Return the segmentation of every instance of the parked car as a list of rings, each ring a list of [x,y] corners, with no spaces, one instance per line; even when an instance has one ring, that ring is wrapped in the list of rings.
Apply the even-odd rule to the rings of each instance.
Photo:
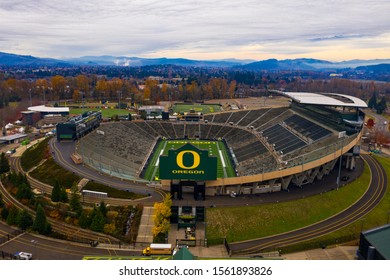
[[[23,260],[28,260],[32,259],[32,255],[31,253],[23,252],[18,252],[14,254],[14,259]]]

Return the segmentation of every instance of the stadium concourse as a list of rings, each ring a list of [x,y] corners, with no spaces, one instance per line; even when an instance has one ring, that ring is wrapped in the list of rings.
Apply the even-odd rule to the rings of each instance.
[[[231,110],[205,115],[199,121],[191,122],[179,120],[137,120],[106,123],[80,139],[77,146],[77,152],[83,157],[84,163],[100,172],[125,179],[155,186],[171,192],[175,198],[181,199],[186,191],[193,193],[195,200],[203,200],[207,196],[244,194],[248,195],[288,190],[290,186],[301,186],[321,180],[336,167],[340,167],[336,184],[340,185],[341,168],[351,170],[355,169],[356,158],[360,152],[361,131],[364,121],[364,114],[360,109],[368,106],[358,98],[340,94],[299,93],[273,91],[273,94],[281,94],[291,99],[290,106],[243,110]],[[214,157],[218,157],[215,166],[222,161],[232,165],[233,173],[221,171],[208,175],[209,166],[205,169],[202,162],[211,162]],[[190,143],[198,143],[202,141],[209,143],[210,147],[198,147]],[[210,143],[217,143],[220,149],[213,151]],[[159,164],[165,156],[170,164]],[[183,145],[168,145],[176,141]],[[223,150],[226,150],[226,155],[222,157]],[[153,172],[146,171],[152,167]],[[206,177],[194,176],[201,174]],[[165,174],[162,178],[159,174]]]

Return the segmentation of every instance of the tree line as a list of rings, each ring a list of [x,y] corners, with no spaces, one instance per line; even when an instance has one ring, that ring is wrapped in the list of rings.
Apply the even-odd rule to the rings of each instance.
[[[325,78],[322,73],[259,72],[219,69],[154,66],[131,69],[129,73],[124,72],[127,68],[115,72],[118,76],[107,75],[107,68],[83,68],[84,73],[80,73],[76,75],[53,75],[54,70],[49,72],[43,77],[35,75],[28,79],[19,77],[15,75],[0,75],[0,108],[8,106],[9,102],[29,99],[54,103],[60,100],[72,100],[79,101],[83,99],[94,100],[129,101],[137,103],[155,103],[161,101],[181,101],[186,100],[193,101],[209,99],[220,99],[265,95],[268,89],[283,89],[287,91],[326,92],[342,93],[358,97],[366,101],[375,94],[380,98],[390,94],[390,83],[378,83],[371,81],[359,81],[340,78]],[[65,70],[57,72],[65,74]]]

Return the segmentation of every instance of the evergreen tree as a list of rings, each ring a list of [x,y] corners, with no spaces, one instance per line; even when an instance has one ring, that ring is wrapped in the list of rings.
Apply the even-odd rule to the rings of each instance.
[[[6,220],[7,224],[12,225],[17,225],[18,223],[19,210],[15,206],[11,206],[10,210],[9,208],[9,213]]]
[[[103,215],[100,211],[101,210],[97,210],[96,213],[93,218],[90,227],[90,229],[97,232],[103,232],[104,227],[105,223],[105,219]]]
[[[5,155],[5,153],[1,153],[0,160],[0,174],[2,174],[10,171],[10,167],[9,162]]]
[[[61,188],[60,195],[60,201],[66,203],[68,202],[68,195],[65,188]]]
[[[381,114],[386,110],[387,106],[385,97],[382,97],[380,102],[378,103],[376,108],[377,110],[377,114]]]
[[[58,181],[56,179],[54,186],[52,190],[51,196],[51,200],[54,202],[59,202],[61,198],[61,188]]]
[[[75,188],[73,188],[72,191],[71,197],[69,203],[69,205],[72,211],[76,212],[79,218],[81,216],[82,212],[83,209],[81,204],[79,195],[77,193]]]
[[[90,215],[88,215],[87,211],[83,210],[79,218],[79,223],[80,227],[85,228],[89,228],[91,224],[92,221]]]
[[[5,204],[4,203],[3,198],[2,200],[2,195],[0,192],[0,208],[3,208]]]
[[[99,204],[99,209],[101,213],[102,213],[105,218],[107,214],[107,210],[108,211],[106,206],[104,202],[105,201],[101,201],[100,206]]]
[[[7,220],[9,213],[9,211],[7,207],[3,207],[5,208],[2,208],[1,213],[1,217],[3,220]]]
[[[29,214],[27,210],[24,210],[19,213],[18,222],[18,227],[23,230],[25,230],[33,225],[33,219],[31,215]]]
[[[51,227],[49,223],[47,221],[46,215],[42,206],[39,204],[37,207],[36,215],[35,219],[33,223],[33,229],[41,234],[46,234],[50,233],[51,229]]]
[[[16,195],[16,196],[19,200],[24,199],[31,199],[33,197],[33,193],[30,187],[30,186],[23,182],[23,183],[19,185]]]
[[[374,92],[373,96],[369,99],[368,106],[368,107],[372,109],[376,108],[377,104],[377,102],[376,93]]]

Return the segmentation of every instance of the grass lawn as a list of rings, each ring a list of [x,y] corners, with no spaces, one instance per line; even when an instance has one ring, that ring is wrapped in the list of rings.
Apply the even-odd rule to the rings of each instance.
[[[333,191],[299,200],[274,204],[267,204],[263,205],[239,207],[211,208],[207,208],[207,238],[211,240],[226,237],[229,242],[248,240],[285,232],[306,226],[325,219],[345,209],[361,197],[369,185],[370,179],[370,171],[366,166],[362,176],[353,182],[341,188],[337,191]]]
[[[381,226],[388,223],[390,207],[390,181],[388,181],[387,191],[384,197],[380,203],[368,214],[361,219],[343,228],[331,233],[321,237],[314,239],[310,241],[299,243],[282,249],[282,253],[285,253],[295,251],[302,250],[319,247],[318,245],[322,244],[326,245],[338,243],[339,240],[343,240],[345,236],[346,237],[350,237],[349,240],[358,239],[360,234],[361,230],[366,230],[377,227]],[[378,156],[375,156],[378,160],[384,167],[386,171],[386,174],[390,174],[390,159]],[[357,240],[355,244],[357,246]]]
[[[221,111],[221,107],[220,105],[208,104],[174,104],[173,109],[174,112],[177,113],[181,113],[188,112],[191,110],[195,110],[195,112],[201,112],[204,114],[219,112]]]
[[[60,185],[67,188],[71,188],[74,182],[77,182],[82,178],[63,168],[55,162],[53,158],[50,158],[41,165],[29,173],[34,178],[49,185],[54,186],[56,180]]]
[[[162,140],[156,145],[158,145],[147,168],[145,173],[144,178],[149,181],[158,180],[159,176],[159,156],[168,154],[169,149],[177,149],[189,142],[195,146],[202,150],[209,150],[209,155],[217,156],[217,178],[224,178],[226,173],[227,177],[235,177],[235,172],[233,166],[228,156],[228,152],[223,142],[219,141],[197,140]],[[222,162],[219,151],[221,151],[223,158],[223,160],[226,166],[223,168]],[[164,151],[161,153],[162,149]]]
[[[29,148],[22,154],[21,159],[21,165],[24,171],[28,171],[29,170],[33,167],[38,165],[44,158],[45,157],[45,153],[47,153],[48,145],[49,138],[46,138],[46,139],[39,143]]]
[[[70,114],[78,115],[82,113],[82,112],[93,111],[101,111],[102,113],[102,117],[105,118],[110,118],[114,115],[127,115],[130,113],[132,113],[133,112],[125,109],[116,109],[106,108],[108,109],[100,108],[87,108],[87,107],[83,109],[81,108],[74,108],[70,109]]]

